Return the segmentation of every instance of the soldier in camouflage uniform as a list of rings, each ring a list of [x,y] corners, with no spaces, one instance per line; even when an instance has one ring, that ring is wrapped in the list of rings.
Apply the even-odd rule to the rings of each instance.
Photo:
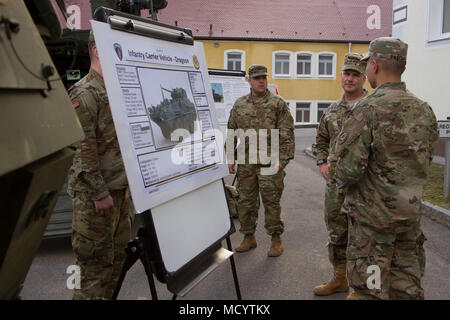
[[[252,65],[248,70],[251,93],[236,100],[229,117],[228,126],[229,135],[234,130],[241,129],[247,133],[253,131],[255,138],[254,142],[258,141],[258,146],[252,144],[249,140],[241,141],[245,148],[245,160],[242,164],[238,161],[237,175],[238,179],[237,189],[239,194],[238,205],[238,212],[241,225],[240,232],[246,236],[240,245],[236,247],[236,252],[244,252],[256,247],[255,233],[258,215],[259,197],[260,192],[265,211],[265,228],[268,234],[272,236],[271,246],[268,252],[268,256],[275,257],[282,254],[283,249],[280,236],[284,230],[284,224],[281,214],[280,200],[284,187],[285,168],[289,161],[294,158],[295,143],[293,119],[285,101],[280,97],[272,94],[267,88],[267,68],[262,65]],[[278,129],[277,136],[273,138],[279,138],[279,150],[273,151],[271,145],[273,131],[270,129]],[[267,164],[260,158],[261,152],[271,157],[271,164]],[[259,138],[267,134],[267,143],[264,147]],[[235,173],[235,164],[229,164],[229,173]],[[253,147],[260,152],[253,158]],[[264,170],[274,168],[272,172]],[[256,159],[255,163],[251,159]]]
[[[72,247],[81,272],[81,289],[75,289],[73,299],[111,299],[126,257],[124,249],[130,238],[130,199],[127,180],[110,109],[95,43],[91,32],[89,40],[89,50],[91,58],[91,68],[88,74],[71,88],[69,92],[72,102],[85,133],[86,138],[78,145],[73,164],[69,172],[68,192],[73,200],[73,220]]]
[[[341,74],[341,84],[344,91],[343,97],[329,106],[327,110],[321,118],[319,126],[317,131],[316,142],[313,146],[313,152],[317,159],[317,164],[324,178],[327,182],[327,186],[325,196],[325,221],[328,232],[328,244],[329,258],[334,270],[334,275],[332,279],[325,283],[314,288],[315,295],[328,295],[339,292],[344,292],[348,290],[348,284],[346,276],[346,254],[348,230],[347,216],[340,211],[345,197],[345,191],[337,189],[334,174],[336,163],[334,152],[337,137],[354,104],[367,95],[367,91],[363,88],[365,81],[365,71],[366,63],[361,61],[362,56],[354,53],[349,53],[345,56]]]
[[[349,238],[347,258],[347,274],[351,286],[355,291],[347,299],[424,299],[424,291],[420,284],[423,275],[425,258],[423,247],[424,236],[421,230],[421,201],[427,174],[438,137],[437,122],[434,114],[429,105],[415,96],[406,89],[405,83],[401,82],[401,75],[406,67],[407,44],[398,39],[390,38],[379,38],[372,41],[368,52],[363,59],[367,61],[366,74],[372,88],[377,88],[354,107],[338,138],[336,149],[337,160],[336,177],[339,188],[348,188],[343,208],[348,215],[349,225]]]

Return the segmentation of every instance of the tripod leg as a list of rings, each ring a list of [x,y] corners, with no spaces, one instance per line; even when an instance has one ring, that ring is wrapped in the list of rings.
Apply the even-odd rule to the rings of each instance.
[[[145,270],[149,284],[152,297],[152,300],[158,300],[158,298],[155,283],[153,277],[153,273],[150,261],[148,258],[147,253],[143,252],[142,253],[140,257],[140,258]]]
[[[136,253],[131,249],[134,245],[133,241],[130,241],[125,249],[127,256],[125,261],[117,284],[112,297],[112,300],[116,300],[124,280],[126,273],[134,264],[137,261],[138,257]]]
[[[238,300],[242,300],[239,283],[236,270],[234,259],[234,255],[233,254],[230,258],[230,262],[232,270],[234,282],[236,290],[237,298]],[[228,250],[232,251],[231,241],[230,240],[229,235],[226,239]]]

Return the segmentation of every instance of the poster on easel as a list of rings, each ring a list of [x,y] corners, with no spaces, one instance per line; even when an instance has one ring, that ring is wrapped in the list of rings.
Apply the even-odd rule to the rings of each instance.
[[[225,70],[220,70],[220,72],[214,72],[214,70],[210,70],[209,79],[216,110],[217,120],[220,126],[224,126],[226,127],[232,107],[237,99],[250,93],[250,86],[248,82],[245,78],[245,73],[232,72],[228,72]]]
[[[99,54],[115,126],[135,208],[138,214],[229,175],[223,160],[223,138],[219,129],[202,43],[196,43],[189,45],[143,37],[136,34],[112,30],[108,24],[95,21],[91,21]]]

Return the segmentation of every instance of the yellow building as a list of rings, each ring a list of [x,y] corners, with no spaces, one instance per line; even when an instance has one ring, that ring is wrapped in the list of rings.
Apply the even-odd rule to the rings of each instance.
[[[246,71],[251,64],[263,64],[268,67],[270,84],[277,86],[280,94],[289,104],[297,126],[317,125],[321,115],[332,102],[340,98],[343,94],[340,79],[341,68],[345,54],[349,52],[363,53],[367,52],[369,42],[378,37],[392,35],[392,0],[286,0],[280,1],[266,0],[169,0],[167,7],[158,12],[158,20],[163,23],[192,30],[195,41],[203,41],[208,68]],[[90,28],[91,8],[89,0],[64,0],[73,25],[78,25],[83,29]]]
[[[317,124],[321,115],[332,102],[340,98],[343,93],[340,81],[340,72],[345,54],[351,52],[364,53],[368,51],[368,44],[334,43],[325,42],[303,43],[286,42],[236,41],[202,40],[204,47],[208,68],[222,69],[247,70],[251,64],[262,64],[268,67],[268,82],[277,86],[280,95],[288,102],[297,125]],[[371,88],[367,82],[366,89]]]
[[[279,93],[288,103],[297,126],[310,126],[318,123],[322,114],[331,103],[341,97],[343,93],[340,81],[340,73],[345,54],[349,52],[364,53],[368,51],[369,42],[377,37],[390,36],[392,28],[392,0],[285,0],[281,1],[259,0],[238,1],[234,0],[190,0],[170,0],[166,9],[159,11],[159,21],[168,24],[190,29],[196,41],[203,41],[208,68],[246,71],[251,64],[263,64],[268,67],[269,83],[277,86]]]
[[[363,53],[367,52],[369,42],[378,37],[392,35],[392,0],[285,0],[281,1],[265,0],[169,0],[166,8],[158,11],[158,20],[163,23],[192,30],[195,41],[203,41],[208,68],[246,71],[251,64],[263,64],[268,67],[270,84],[277,86],[280,95],[289,103],[296,125],[303,126],[316,125],[330,103],[340,98],[343,94],[340,81],[341,66],[346,53],[350,52]],[[73,25],[83,29],[90,28],[91,8],[89,0],[64,0]],[[98,4],[111,1],[93,1]]]

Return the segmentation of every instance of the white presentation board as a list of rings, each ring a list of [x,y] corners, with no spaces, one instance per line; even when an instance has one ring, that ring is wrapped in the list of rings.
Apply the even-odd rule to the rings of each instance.
[[[138,213],[148,210],[228,175],[228,168],[222,159],[224,142],[219,130],[202,43],[188,45],[156,39],[112,29],[109,24],[95,21],[91,21],[115,126],[135,208]],[[185,135],[183,143],[171,140],[170,132],[174,127],[182,128]],[[166,104],[170,104],[172,112],[167,111]]]
[[[218,180],[195,190],[152,209],[152,216],[165,269],[169,272],[174,272],[178,270],[185,264],[205,250],[216,241],[225,237],[231,227],[231,221],[229,215],[228,207],[224,193],[222,180]]]
[[[244,76],[240,77],[237,76],[211,75],[209,77],[215,105],[216,113],[219,125],[227,125],[231,109],[237,99],[245,95],[249,94],[250,90],[250,86],[248,82]]]

